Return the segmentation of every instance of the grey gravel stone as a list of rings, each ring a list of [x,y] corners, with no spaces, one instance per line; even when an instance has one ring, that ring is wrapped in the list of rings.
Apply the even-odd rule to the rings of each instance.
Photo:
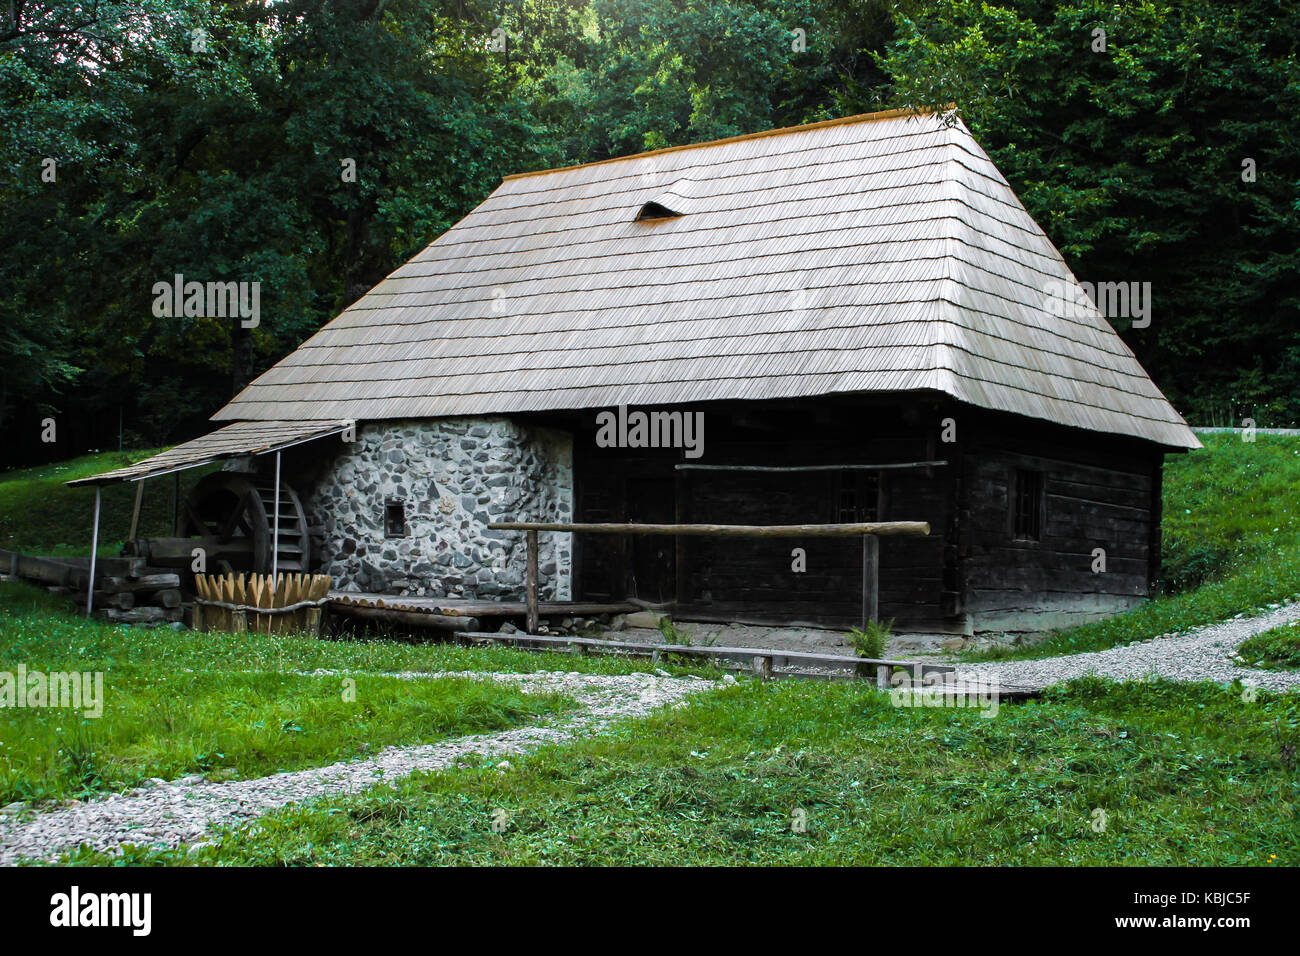
[[[1005,684],[1041,688],[1087,675],[1096,675],[1123,681],[1143,680],[1158,676],[1176,680],[1226,683],[1237,680],[1265,689],[1284,691],[1300,686],[1300,672],[1257,670],[1233,663],[1237,647],[1248,637],[1300,618],[1300,604],[1289,603],[1255,617],[1238,616],[1222,623],[1201,627],[1182,634],[1167,635],[1101,651],[1034,660],[958,664],[959,677],[963,679],[994,678]]]

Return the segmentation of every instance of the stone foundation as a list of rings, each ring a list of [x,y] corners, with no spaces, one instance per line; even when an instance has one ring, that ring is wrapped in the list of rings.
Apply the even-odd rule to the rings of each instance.
[[[301,489],[319,571],[330,574],[337,589],[395,594],[506,600],[523,598],[526,557],[525,533],[488,530],[489,521],[571,521],[573,504],[572,437],[568,433],[494,417],[380,422],[359,426],[356,438],[309,484]],[[571,593],[571,534],[540,533],[539,580],[542,599],[567,601]],[[402,534],[387,534],[386,507],[400,505],[406,519]]]

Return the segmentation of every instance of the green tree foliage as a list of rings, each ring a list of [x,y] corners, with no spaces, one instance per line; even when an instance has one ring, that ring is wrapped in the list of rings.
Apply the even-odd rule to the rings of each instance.
[[[4,380],[2,424],[47,407],[61,411],[118,402],[123,394],[143,400],[133,419],[156,442],[173,436],[176,400],[203,419],[255,373],[289,350],[482,199],[507,171],[539,164],[543,139],[524,102],[511,96],[506,63],[486,45],[487,5],[391,0],[287,0],[273,4],[174,2],[18,3],[18,21],[0,36],[0,97],[7,177],[0,189],[5,208],[0,278],[11,292],[0,306],[0,367]],[[152,286],[179,273],[192,280],[261,282],[261,325],[252,330],[228,319],[155,318]],[[57,163],[54,183],[41,178],[46,157]],[[344,160],[355,161],[355,182],[344,177]]]
[[[0,11],[0,242],[0,434],[27,459],[103,446],[122,422],[152,444],[188,437],[237,388],[292,348],[488,195],[504,173],[592,160],[898,105],[960,104],[963,116],[1082,279],[1153,282],[1152,327],[1120,331],[1190,419],[1254,414],[1261,424],[1290,424],[1300,417],[1300,264],[1298,7],[1278,0],[1156,2],[1073,0],[345,0],[17,0]],[[179,273],[188,279],[261,282],[261,326],[246,330],[229,319],[153,317],[152,286]],[[37,420],[48,413],[80,432],[74,447],[40,448]],[[1244,159],[1255,160],[1255,182],[1241,180]],[[1092,50],[1098,28],[1106,30],[1107,51]]]
[[[1154,305],[1149,329],[1115,321],[1144,364],[1188,419],[1223,423],[1253,415],[1261,424],[1294,425],[1300,417],[1300,141],[1295,119],[1300,113],[1300,6],[1284,0],[1145,2],[940,0],[899,21],[899,33],[882,62],[894,80],[896,101],[913,105],[958,103],[969,126],[1082,280],[1152,282]],[[1244,161],[1253,160],[1254,182],[1243,181]]]
[[[569,161],[589,161],[685,143],[698,142],[861,112],[881,106],[886,91],[885,76],[872,57],[894,33],[891,6],[881,0],[766,0],[757,3],[732,0],[594,0],[585,6],[525,2],[509,20],[521,36],[520,93],[529,97]]]

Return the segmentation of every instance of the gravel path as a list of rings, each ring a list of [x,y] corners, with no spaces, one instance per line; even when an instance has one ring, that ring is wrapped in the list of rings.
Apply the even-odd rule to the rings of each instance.
[[[600,732],[617,719],[645,716],[661,706],[678,706],[689,696],[717,686],[715,682],[693,677],[672,677],[664,674],[596,675],[573,673],[406,672],[392,675],[416,679],[463,677],[513,683],[526,692],[567,694],[577,700],[579,711],[561,715],[548,724],[455,738],[428,745],[387,748],[374,757],[243,781],[209,782],[198,775],[171,782],[157,780],[137,790],[33,814],[0,817],[0,866],[26,859],[53,859],[84,844],[104,852],[129,844],[169,847],[200,840],[212,828],[244,822],[275,809],[328,795],[353,792],[418,771],[445,769],[464,756],[494,757],[521,754],[538,747]],[[1142,680],[1155,676],[1187,681],[1242,682],[1280,691],[1300,686],[1300,673],[1244,668],[1231,662],[1237,646],[1252,635],[1300,618],[1300,603],[1292,603],[1253,618],[1237,617],[1222,623],[1106,650],[1052,658],[959,665],[959,680],[996,679],[1004,684],[1040,688],[1090,674],[1122,680]]]
[[[459,677],[494,680],[516,685],[525,692],[567,694],[579,704],[579,711],[562,714],[546,725],[516,728],[496,733],[465,736],[426,745],[386,748],[374,757],[240,781],[210,782],[197,775],[170,782],[158,780],[131,792],[15,817],[0,817],[0,865],[12,865],[25,858],[52,860],[84,844],[101,851],[114,851],[127,844],[169,847],[200,840],[211,828],[241,823],[273,810],[326,795],[350,793],[422,770],[446,769],[463,756],[497,757],[524,753],[538,747],[600,732],[617,719],[643,717],[660,707],[680,705],[688,696],[719,686],[715,682],[693,677],[673,677],[660,674],[608,675],[545,672],[519,674],[448,672],[399,675],[416,679]]]
[[[1121,680],[1142,680],[1154,676],[1186,681],[1232,682],[1235,678],[1261,688],[1283,691],[1300,685],[1300,672],[1260,670],[1236,665],[1231,660],[1238,646],[1250,636],[1300,618],[1300,603],[1290,603],[1251,618],[1239,616],[1222,623],[1204,626],[1182,634],[1162,636],[1139,643],[1111,648],[1103,651],[1034,660],[958,664],[958,676],[963,679],[994,678],[1004,684],[1040,688],[1090,674]]]

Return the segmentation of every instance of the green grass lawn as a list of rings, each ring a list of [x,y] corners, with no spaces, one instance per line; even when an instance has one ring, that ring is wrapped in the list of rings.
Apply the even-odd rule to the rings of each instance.
[[[544,749],[501,770],[491,764],[420,775],[358,795],[277,812],[197,853],[129,851],[126,862],[287,865],[352,864],[875,865],[1063,864],[1300,865],[1300,829],[1294,816],[1300,785],[1295,760],[1300,700],[1263,693],[1248,704],[1239,689],[1164,683],[1118,685],[1087,679],[1031,704],[1003,705],[992,720],[972,710],[895,708],[886,695],[856,683],[748,682],[710,692],[693,704],[573,745]],[[73,862],[110,862],[108,857],[82,853]],[[493,819],[509,821],[503,833],[493,832]]]
[[[1255,668],[1282,670],[1300,670],[1300,621],[1294,621],[1250,637],[1238,647],[1238,656],[1244,664]]]
[[[427,744],[443,737],[494,731],[541,718],[569,706],[561,696],[527,695],[514,688],[465,678],[412,681],[394,677],[359,676],[349,680],[270,673],[241,674],[225,671],[160,673],[154,668],[119,667],[105,676],[106,709],[99,720],[55,708],[0,710],[0,803],[40,801],[128,789],[154,777],[169,779],[200,772],[214,779],[250,778],[368,755],[388,745]]]
[[[46,669],[107,670],[119,665],[152,666],[160,670],[224,668],[234,670],[309,671],[320,669],[371,673],[498,670],[519,673],[560,670],[573,672],[619,674],[644,672],[651,666],[647,659],[609,656],[576,656],[511,649],[503,647],[484,648],[377,637],[372,639],[322,639],[306,634],[204,634],[182,629],[129,627],[89,621],[70,612],[71,602],[22,583],[0,583],[0,662],[39,661]],[[661,663],[657,666],[672,674],[718,675],[707,666]]]
[[[89,555],[93,518],[94,489],[90,487],[68,488],[63,482],[119,468],[150,457],[163,449],[92,454],[51,465],[0,472],[0,548],[36,555]],[[104,487],[102,498],[99,555],[116,556],[128,535],[135,493],[135,484],[117,484]],[[140,533],[145,536],[171,535],[171,498],[174,479],[169,477],[147,481],[142,502]],[[182,499],[199,479],[220,466],[212,465],[181,472]]]
[[[371,752],[386,745],[425,743],[446,736],[485,732],[527,722],[569,706],[565,698],[523,694],[512,688],[465,679],[413,680],[389,675],[400,672],[557,670],[624,674],[647,669],[645,660],[559,655],[382,640],[332,641],[305,635],[199,634],[184,630],[132,628],[88,621],[62,610],[66,602],[24,584],[0,584],[0,671],[14,673],[20,663],[30,672],[103,672],[104,716],[92,719],[66,709],[0,709],[0,803],[43,800],[128,788],[152,777],[170,778],[195,773],[249,777],[325,763]],[[344,699],[344,676],[355,680],[355,699]],[[300,676],[318,670],[338,671],[338,676]]]
[[[1000,648],[966,655],[967,659],[1036,658],[1097,650],[1221,621],[1242,613],[1253,615],[1272,605],[1300,595],[1300,438],[1259,434],[1253,444],[1234,434],[1203,434],[1204,449],[1166,458],[1163,500],[1163,581],[1165,593],[1131,611],[1053,634],[1033,647]]]

